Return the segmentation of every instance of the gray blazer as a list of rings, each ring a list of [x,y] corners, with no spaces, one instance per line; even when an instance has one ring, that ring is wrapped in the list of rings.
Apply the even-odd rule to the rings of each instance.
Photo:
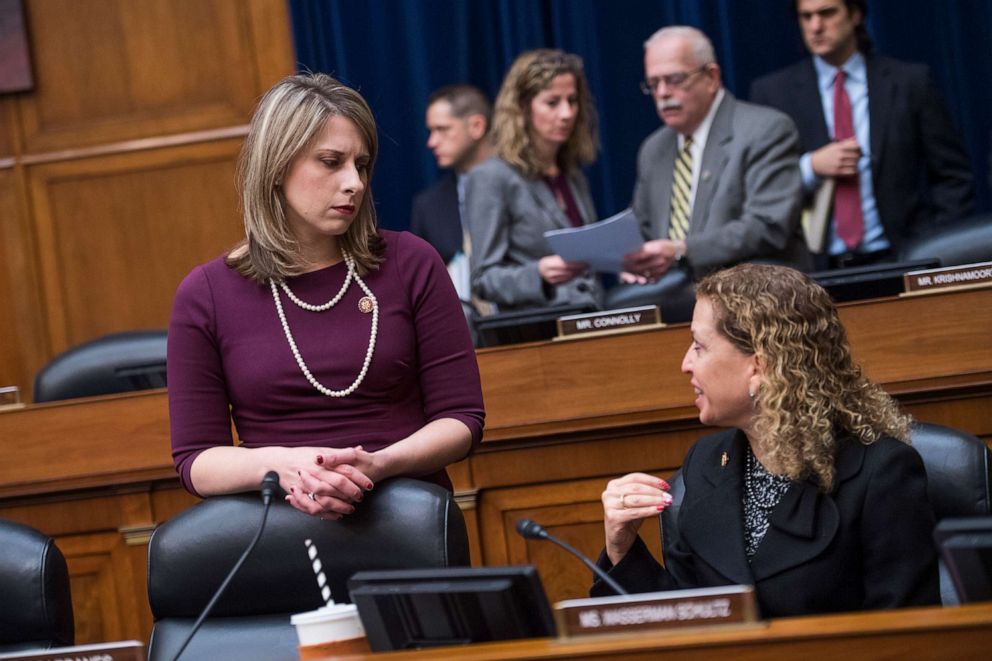
[[[731,93],[726,93],[714,117],[703,154],[700,175],[687,237],[687,259],[695,274],[702,274],[722,267],[752,260],[781,262],[806,270],[812,266],[800,225],[802,194],[798,135],[792,120],[778,111],[738,101]],[[677,132],[664,126],[647,138],[641,147],[638,158],[638,174],[632,206],[646,240],[668,237],[672,177],[677,149]]]
[[[471,241],[470,267],[473,293],[505,310],[563,304],[590,304],[598,307],[601,301],[601,289],[594,275],[584,275],[558,286],[549,285],[542,280],[538,270],[539,259],[552,253],[543,233],[547,230],[571,227],[569,220],[559,207],[549,187],[542,180],[525,178],[520,172],[501,159],[491,158],[471,170],[466,179],[465,196],[465,219]],[[577,171],[568,180],[584,223],[596,221],[595,209],[584,174]]]

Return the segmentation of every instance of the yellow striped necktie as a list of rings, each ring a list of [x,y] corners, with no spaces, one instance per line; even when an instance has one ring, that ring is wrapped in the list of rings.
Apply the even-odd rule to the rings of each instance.
[[[690,197],[692,186],[692,155],[691,150],[693,143],[691,137],[686,137],[675,164],[671,198],[671,211],[669,231],[669,238],[673,240],[684,240],[689,230],[690,210]]]

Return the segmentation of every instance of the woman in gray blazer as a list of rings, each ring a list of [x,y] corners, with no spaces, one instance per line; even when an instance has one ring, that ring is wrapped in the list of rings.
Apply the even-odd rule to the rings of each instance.
[[[597,220],[594,205],[581,166],[595,160],[598,147],[596,132],[597,118],[580,57],[557,50],[540,49],[520,54],[507,74],[495,103],[493,138],[497,156],[473,168],[466,180],[464,214],[471,242],[472,289],[476,296],[497,304],[502,311],[559,304],[584,304],[598,307],[601,299],[600,284],[584,263],[567,262],[551,251],[544,237],[544,231],[583,225]]]

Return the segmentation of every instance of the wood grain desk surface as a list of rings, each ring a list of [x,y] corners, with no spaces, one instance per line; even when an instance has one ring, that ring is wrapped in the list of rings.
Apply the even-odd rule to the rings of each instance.
[[[842,658],[846,661],[865,659],[988,659],[992,643],[992,602],[959,607],[906,609],[889,611],[778,619],[747,628],[716,628],[567,639],[535,639],[410,651],[339,657],[344,659],[437,660],[483,661],[501,659],[676,659],[680,661],[725,658],[737,661]]]

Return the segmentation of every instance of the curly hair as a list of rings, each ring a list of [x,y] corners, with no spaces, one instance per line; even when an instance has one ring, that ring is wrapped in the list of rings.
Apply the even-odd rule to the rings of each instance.
[[[595,161],[598,149],[598,117],[584,72],[581,57],[556,49],[539,49],[526,52],[517,57],[505,77],[495,102],[492,133],[497,155],[529,177],[535,178],[541,175],[544,164],[540,162],[534,148],[531,136],[530,104],[538,94],[549,86],[555,77],[564,74],[572,74],[575,80],[578,102],[576,122],[568,141],[557,151],[557,165],[563,172],[569,173],[581,166]]]
[[[261,99],[250,122],[249,130],[241,150],[238,168],[238,182],[246,237],[228,256],[227,263],[245,276],[263,284],[271,278],[278,282],[301,272],[306,266],[300,247],[286,219],[285,204],[279,184],[295,158],[307,148],[332,116],[344,117],[354,123],[369,154],[365,194],[354,220],[340,239],[341,247],[352,254],[361,275],[379,266],[384,245],[378,234],[370,182],[378,148],[376,125],[370,108],[359,93],[326,74],[304,73],[287,77],[274,85]]]
[[[826,493],[834,487],[836,438],[847,434],[868,445],[886,434],[908,443],[910,418],[882,388],[868,380],[851,357],[847,336],[828,293],[807,276],[789,267],[755,264],[743,264],[708,275],[696,285],[696,298],[705,298],[713,307],[717,328],[740,351],[757,357],[764,378],[756,396],[755,436],[770,464],[793,480],[813,478]]]

